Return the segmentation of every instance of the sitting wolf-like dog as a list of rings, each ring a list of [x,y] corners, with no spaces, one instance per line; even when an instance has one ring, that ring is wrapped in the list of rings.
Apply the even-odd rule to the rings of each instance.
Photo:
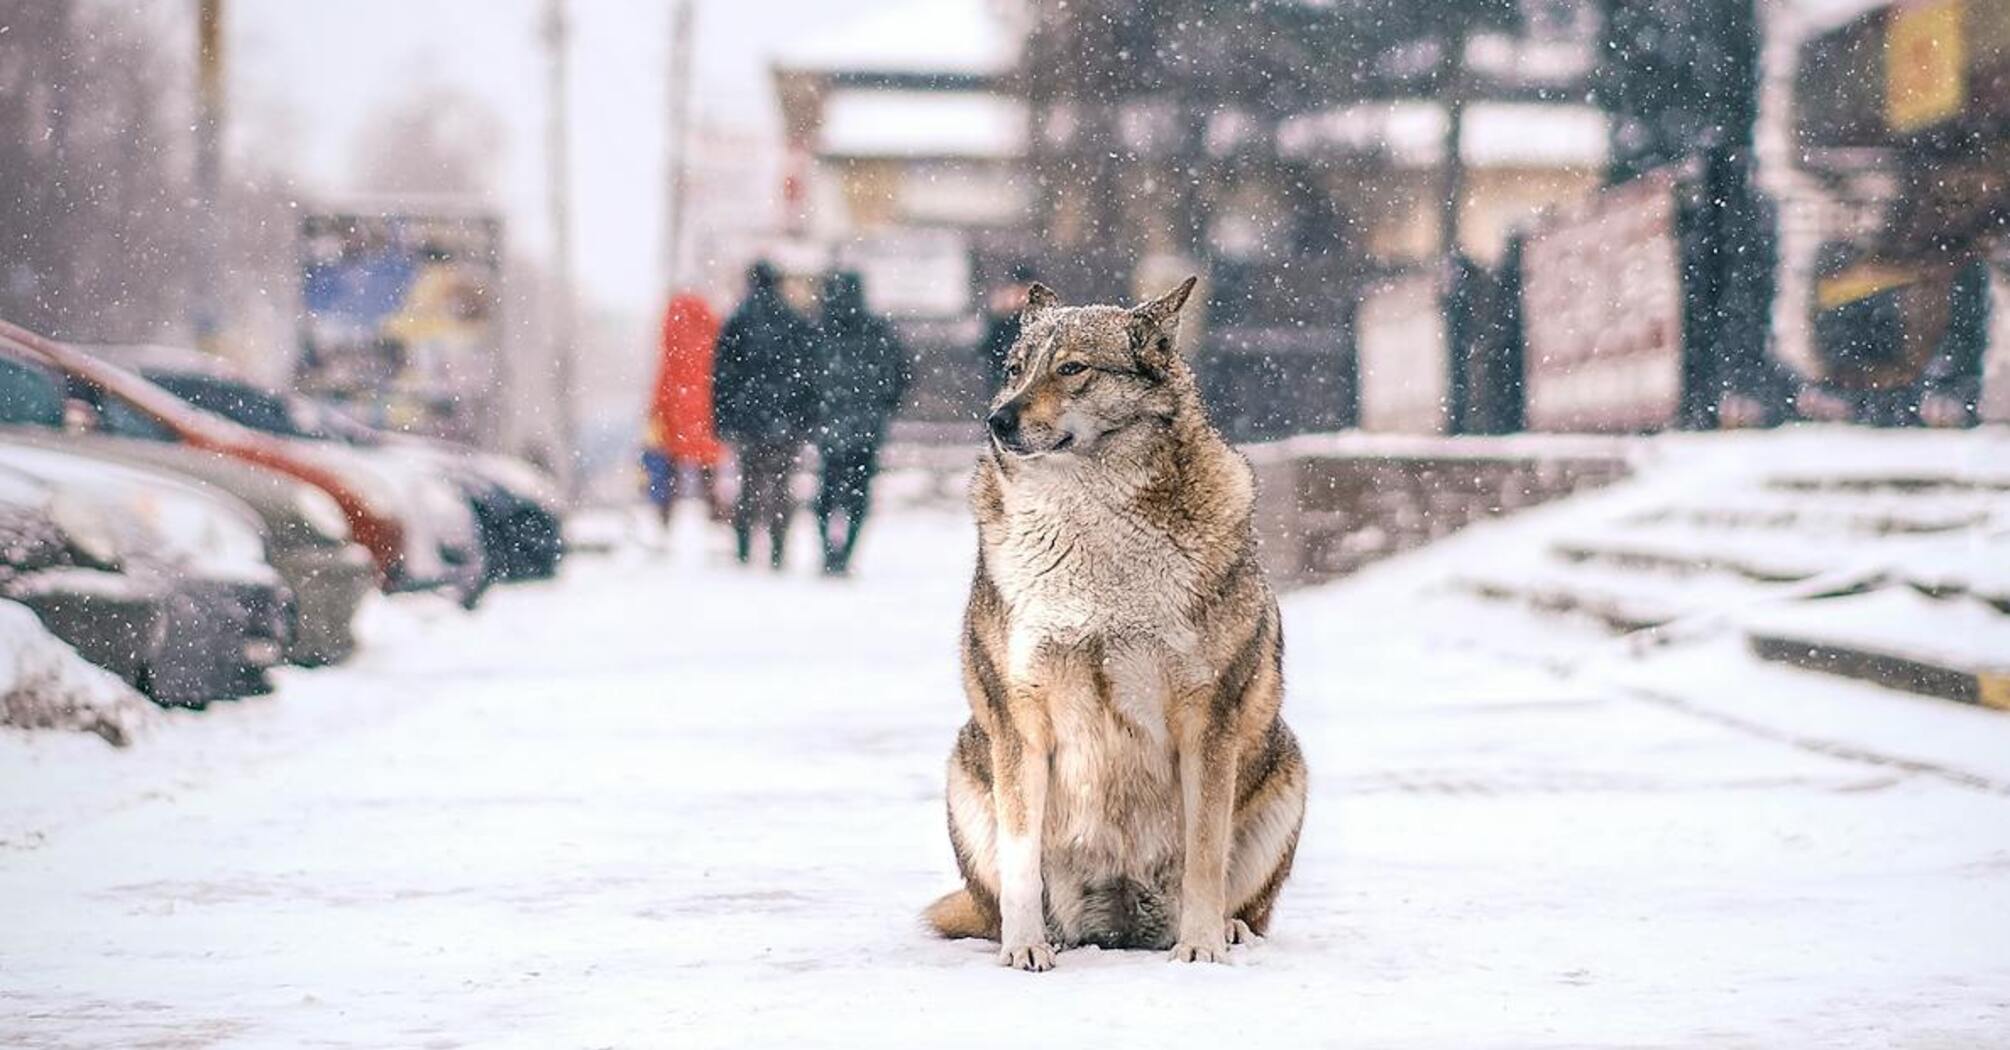
[[[972,711],[948,762],[949,835],[966,887],[933,903],[925,917],[943,936],[999,938],[1003,965],[1038,972],[1053,967],[1058,949],[1079,945],[1167,949],[1181,961],[1224,961],[1229,945],[1264,933],[1295,850],[1304,811],[1307,771],[1295,738],[1280,717],[1282,636],[1278,608],[1258,562],[1252,525],[1252,470],[1208,423],[1191,372],[1175,348],[1177,318],[1196,282],[1193,278],[1145,305],[1062,307],[1052,291],[1035,284],[988,421],[991,441],[971,487],[981,546],[961,639],[965,688]]]

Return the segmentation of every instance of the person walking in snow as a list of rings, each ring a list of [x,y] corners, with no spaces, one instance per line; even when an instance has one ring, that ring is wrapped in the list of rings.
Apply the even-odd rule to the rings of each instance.
[[[911,363],[890,322],[869,312],[859,275],[837,271],[826,278],[820,331],[822,368],[816,438],[821,464],[820,488],[814,504],[826,575],[845,576],[870,505],[870,484],[877,471],[879,451],[891,419],[901,405],[911,379]]]
[[[715,432],[735,447],[740,483],[732,517],[738,561],[750,561],[754,531],[764,528],[769,538],[769,562],[774,569],[782,568],[791,511],[789,479],[816,418],[817,396],[816,328],[787,305],[781,296],[778,271],[764,260],[749,268],[747,294],[719,333],[715,364],[713,416]]]
[[[659,344],[659,366],[649,411],[642,459],[648,478],[650,499],[667,531],[675,498],[686,493],[693,478],[713,520],[724,520],[725,512],[718,498],[717,468],[724,453],[713,428],[713,361],[721,323],[703,297],[687,291],[673,296],[666,309]]]

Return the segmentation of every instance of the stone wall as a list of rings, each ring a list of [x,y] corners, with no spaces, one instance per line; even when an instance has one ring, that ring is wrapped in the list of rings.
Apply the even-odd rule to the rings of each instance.
[[[1259,479],[1256,525],[1267,570],[1279,588],[1311,584],[1351,573],[1366,564],[1422,545],[1482,519],[1506,514],[1627,477],[1633,445],[1629,440],[1528,435],[1505,437],[1411,438],[1350,434],[1302,438],[1246,447]]]

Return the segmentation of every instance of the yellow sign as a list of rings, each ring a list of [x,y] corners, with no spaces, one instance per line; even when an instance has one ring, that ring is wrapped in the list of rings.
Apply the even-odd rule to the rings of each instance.
[[[1894,289],[1907,286],[1917,281],[1917,275],[1910,271],[1873,262],[1857,264],[1817,282],[1817,305],[1824,310],[1832,309]]]
[[[1985,672],[1978,675],[1978,699],[1983,706],[2010,712],[2010,672],[1993,674]]]
[[[1963,30],[1966,0],[1927,0],[1892,7],[1885,41],[1886,109],[1887,124],[1893,132],[1907,133],[1928,128],[1959,115],[1965,106],[1967,91]]]

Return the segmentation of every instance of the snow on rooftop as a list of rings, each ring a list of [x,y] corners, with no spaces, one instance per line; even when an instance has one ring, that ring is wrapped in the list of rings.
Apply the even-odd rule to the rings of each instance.
[[[1028,114],[1023,101],[1003,95],[976,91],[933,91],[874,89],[844,89],[833,92],[825,102],[818,152],[831,157],[859,157],[1012,159],[1023,155],[1028,145]]]
[[[1480,166],[1604,166],[1608,156],[1609,126],[1606,114],[1593,106],[1522,103],[1480,103],[1468,107],[1461,152],[1468,163]]]
[[[1803,24],[1804,30],[1810,33],[1820,33],[1841,25],[1871,10],[1892,5],[1892,0],[1796,0],[1792,5]]]
[[[1004,17],[995,0],[914,0],[889,6],[835,33],[825,33],[786,48],[775,59],[781,69],[809,72],[832,72],[920,74],[999,75],[1011,70],[1017,60],[1023,35]]]
[[[1608,124],[1606,115],[1595,107],[1570,104],[1481,102],[1468,105],[1460,151],[1467,164],[1479,167],[1603,167],[1608,155]],[[1426,101],[1406,101],[1358,104],[1287,119],[1279,129],[1279,146],[1286,154],[1301,155],[1328,149],[1383,152],[1399,167],[1431,167],[1439,163],[1448,115],[1438,104]]]

